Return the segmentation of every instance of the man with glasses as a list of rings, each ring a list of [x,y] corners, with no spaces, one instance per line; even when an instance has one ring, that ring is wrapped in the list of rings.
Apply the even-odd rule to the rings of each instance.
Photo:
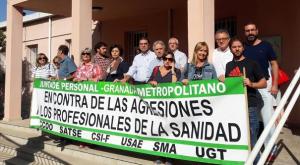
[[[262,98],[263,102],[261,110],[261,116],[265,127],[267,125],[273,115],[272,94],[275,95],[278,93],[278,65],[275,52],[272,47],[269,43],[258,38],[258,29],[255,23],[249,23],[245,24],[244,28],[244,32],[246,37],[246,45],[244,53],[246,57],[255,61],[259,64],[263,71],[265,79],[267,80],[267,87],[262,89],[258,90]],[[273,126],[265,142],[265,146],[268,143],[271,137],[275,130],[275,126]],[[269,67],[271,64],[271,68],[272,76],[269,74]],[[272,77],[274,81],[272,83]]]
[[[227,30],[222,29],[218,29],[215,35],[215,39],[218,47],[214,50],[213,55],[212,62],[215,68],[217,75],[217,76],[220,81],[224,81],[225,77],[225,73],[226,65],[229,61],[232,61],[233,57],[229,47],[230,36]]]
[[[156,56],[153,52],[149,50],[150,46],[149,40],[147,38],[143,37],[139,40],[139,48],[141,51],[142,52],[135,56],[132,64],[130,67],[128,72],[124,74],[124,78],[121,80],[119,80],[123,83],[127,82],[130,78],[133,78],[134,82],[134,84],[143,84],[147,83],[148,79],[150,78],[148,72],[149,65],[152,60],[156,58]]]

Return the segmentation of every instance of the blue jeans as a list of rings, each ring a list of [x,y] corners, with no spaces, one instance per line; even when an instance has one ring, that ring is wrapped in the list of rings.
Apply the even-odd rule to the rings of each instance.
[[[256,107],[248,107],[249,118],[250,126],[250,138],[251,146],[252,150],[257,141],[257,137],[259,129],[258,111],[258,108]],[[259,153],[255,159],[253,164],[257,164],[257,163],[259,159],[260,155]]]

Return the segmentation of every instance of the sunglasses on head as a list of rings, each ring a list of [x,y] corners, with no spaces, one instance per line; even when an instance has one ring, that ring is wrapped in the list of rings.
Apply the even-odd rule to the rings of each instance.
[[[174,62],[174,60],[175,59],[171,58],[164,57],[163,60],[165,61],[169,60],[167,61]]]

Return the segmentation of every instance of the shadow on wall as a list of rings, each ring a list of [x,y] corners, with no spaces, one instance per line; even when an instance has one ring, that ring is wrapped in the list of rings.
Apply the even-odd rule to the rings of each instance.
[[[31,100],[32,92],[32,88],[31,69],[32,66],[29,61],[28,62],[26,58],[22,61],[22,87],[21,114],[22,119],[26,119],[30,117]],[[4,108],[5,88],[5,63],[6,62],[2,61],[0,67],[0,120],[2,120],[4,116]],[[5,55],[0,53],[1,57],[5,57]]]
[[[4,60],[2,59],[5,59],[5,54],[1,52],[0,55],[0,121],[4,116],[4,102],[5,86],[5,73]]]
[[[22,90],[21,107],[21,115],[22,119],[26,119],[30,117],[31,102],[32,94],[32,88],[33,82],[31,77],[32,73],[31,71],[32,65],[27,59],[26,56],[22,62]]]

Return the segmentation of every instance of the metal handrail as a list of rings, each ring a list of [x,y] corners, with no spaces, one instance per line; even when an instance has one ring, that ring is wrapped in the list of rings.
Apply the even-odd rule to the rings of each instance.
[[[296,90],[296,91],[292,97],[291,101],[289,102],[288,106],[285,111],[282,117],[275,130],[275,131],[270,140],[265,148],[264,152],[262,154],[260,159],[258,163],[258,165],[263,165],[267,158],[269,154],[273,147],[274,143],[275,143],[278,136],[279,136],[280,132],[288,117],[293,107],[299,96],[300,92],[300,86],[299,84]]]
[[[260,151],[261,148],[273,125],[275,124],[276,120],[284,107],[287,101],[298,81],[300,76],[300,66],[286,91],[283,96],[272,117],[269,122],[260,136],[260,137],[255,145],[246,162],[245,165],[252,165],[254,160]],[[273,145],[270,140],[269,143],[266,145],[272,147],[274,144],[277,137],[274,132],[271,138],[271,139],[275,139],[273,143]],[[280,122],[285,123],[290,112],[288,114],[287,111],[285,111],[283,116],[287,116],[285,120],[284,121],[282,117],[280,121]],[[271,149],[268,151],[266,150],[267,148],[264,150],[266,151],[262,154],[268,155]],[[279,132],[281,131],[282,127],[280,129],[278,125],[274,131],[279,130]],[[263,158],[261,157],[259,162],[266,161],[261,159]],[[300,86],[298,86],[297,91],[299,87]],[[298,95],[295,100],[296,101]],[[292,101],[294,99],[293,97]],[[294,105],[293,103],[292,106]]]

